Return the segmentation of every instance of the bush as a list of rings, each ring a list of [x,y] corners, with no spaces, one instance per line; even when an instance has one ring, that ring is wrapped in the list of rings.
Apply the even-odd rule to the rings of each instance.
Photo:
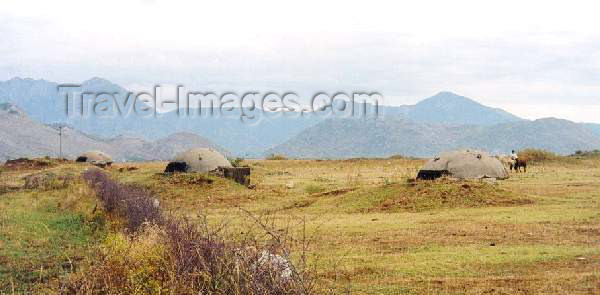
[[[159,175],[162,179],[166,178],[166,179],[170,184],[183,185],[211,185],[214,181],[213,177],[207,174],[201,173],[173,173],[175,174]]]
[[[228,159],[230,163],[233,167],[241,167],[242,164],[244,160],[243,158],[238,158],[240,157],[233,159]]]
[[[285,160],[289,159],[284,155],[280,154],[272,154],[268,156],[267,155],[266,160]]]
[[[387,157],[390,159],[404,159],[408,158],[402,155],[396,154],[398,155],[394,155]]]
[[[556,154],[552,152],[540,149],[527,149],[520,151],[518,154],[519,158],[525,160],[529,162],[538,163],[555,160],[559,159],[560,157]]]
[[[268,230],[264,224],[255,219],[276,242],[261,247],[257,239],[244,239],[236,243],[227,241],[208,226],[206,220],[199,226],[184,219],[178,219],[163,215],[157,206],[153,206],[153,195],[145,189],[117,183],[99,169],[89,169],[84,174],[84,179],[94,188],[106,211],[115,213],[126,220],[131,235],[119,234],[109,235],[102,248],[100,262],[91,269],[72,280],[67,287],[72,293],[109,293],[115,290],[122,290],[127,293],[216,294],[307,294],[312,293],[311,273],[306,271],[307,267],[297,268],[290,262],[289,250],[282,239],[272,234],[273,230]]]
[[[596,150],[598,149],[590,151],[585,151],[579,150],[570,156],[572,157],[600,157],[600,150]]]
[[[97,196],[102,203],[104,209],[109,213],[113,213],[126,219],[128,230],[135,231],[145,222],[154,223],[160,223],[163,218],[158,206],[155,205],[155,199],[147,189],[133,185],[123,185],[114,181],[106,174],[99,169],[93,168],[85,171],[83,177],[96,191]]]
[[[59,176],[51,172],[44,172],[40,173],[34,174],[24,177],[25,182],[24,187],[26,189],[36,189],[45,191],[65,188],[69,186],[73,182],[74,178],[72,175],[61,175]]]
[[[322,186],[314,184],[309,184],[305,186],[304,191],[309,194],[313,194],[322,192],[324,189]]]

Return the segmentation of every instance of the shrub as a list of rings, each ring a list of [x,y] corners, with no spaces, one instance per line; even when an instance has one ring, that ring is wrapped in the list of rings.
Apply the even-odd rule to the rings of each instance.
[[[210,175],[202,173],[175,173],[173,174],[162,175],[158,177],[166,178],[170,184],[183,185],[200,185],[211,184],[215,181]]]
[[[402,155],[396,154],[398,155],[393,155],[387,158],[392,159],[406,159],[406,157]]]
[[[266,160],[285,160],[289,159],[284,155],[280,154],[272,154],[268,156],[267,155]]]
[[[73,182],[74,178],[72,175],[57,175],[51,172],[43,172],[34,174],[24,177],[25,183],[23,188],[30,189],[36,189],[45,191],[50,190],[66,188],[68,186]]]
[[[309,194],[313,194],[321,192],[325,189],[324,188],[318,185],[314,184],[309,184],[305,186],[304,191]]]
[[[226,294],[310,294],[312,289],[311,274],[304,265],[299,271],[290,261],[290,255],[284,241],[257,219],[254,220],[276,241],[268,246],[261,246],[257,239],[244,239],[238,242],[226,241],[219,233],[208,226],[206,220],[199,226],[184,219],[179,219],[163,215],[157,207],[153,205],[151,192],[139,187],[119,184],[99,169],[89,169],[84,174],[84,179],[94,188],[106,211],[114,213],[127,220],[130,235],[119,234],[109,235],[103,246],[100,262],[89,271],[81,274],[70,282],[67,288],[74,293],[108,293],[115,290],[122,290],[126,293]]]
[[[598,149],[590,151],[585,151],[579,150],[570,156],[572,157],[600,157],[600,150],[596,150]]]
[[[240,157],[233,159],[228,159],[232,166],[235,167],[241,167],[242,164],[244,160],[243,158],[238,158]]]
[[[559,159],[560,157],[556,154],[552,152],[540,149],[527,149],[520,151],[518,154],[519,158],[523,159],[530,162],[538,163],[555,160]]]
[[[85,171],[83,177],[96,191],[97,196],[100,200],[105,210],[125,218],[129,230],[136,231],[144,222],[157,223],[161,222],[162,216],[159,209],[155,204],[155,199],[147,189],[133,185],[123,185],[114,181],[106,174],[99,169],[93,168]]]

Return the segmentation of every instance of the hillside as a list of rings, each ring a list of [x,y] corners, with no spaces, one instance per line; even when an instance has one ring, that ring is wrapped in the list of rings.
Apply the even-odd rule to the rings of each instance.
[[[586,123],[583,124],[583,126],[592,132],[600,136],[600,124]]]
[[[176,153],[193,147],[208,147],[217,149],[227,154],[225,150],[202,137],[192,133],[178,133],[153,141],[147,141],[136,137],[120,136],[109,139],[104,139],[91,136],[69,127],[64,127],[62,139],[63,156],[73,158],[84,151],[93,150],[100,150],[111,154],[116,161],[134,160],[168,160],[173,158]],[[59,141],[58,130],[54,127],[33,121],[20,109],[14,105],[3,102],[0,106],[0,137],[2,141],[0,145],[0,161],[21,157],[44,156],[59,156]]]
[[[76,127],[82,142],[88,143],[97,142],[98,147],[113,149],[113,154],[122,155],[121,159],[167,159],[180,149],[196,146],[211,146],[217,149],[231,151],[231,155],[246,157],[259,157],[269,153],[283,153],[293,156],[338,158],[342,157],[383,156],[397,153],[416,156],[429,156],[443,150],[466,147],[481,148],[494,152],[506,153],[513,149],[525,147],[541,147],[560,153],[571,153],[578,149],[599,148],[600,124],[577,124],[562,120],[547,119],[534,121],[527,121],[500,109],[488,107],[466,97],[449,92],[441,92],[414,105],[395,106],[381,106],[385,117],[376,119],[360,119],[324,118],[312,115],[291,117],[282,115],[275,117],[262,116],[256,124],[248,125],[239,119],[240,109],[233,109],[234,116],[187,117],[179,115],[174,111],[159,114],[151,118],[141,118],[135,115],[110,117],[96,117],[66,116],[63,96],[57,94],[57,83],[40,80],[14,78],[0,83],[0,101],[7,101],[23,110],[31,117],[26,134],[49,132],[47,126],[41,131],[34,131],[34,120],[46,124],[60,122]],[[126,89],[103,78],[93,78],[82,83],[83,90],[87,92],[127,93]],[[17,140],[0,143],[1,149],[13,155],[20,151],[36,151],[35,143]],[[41,155],[53,149],[42,143],[39,147]],[[55,141],[49,135],[48,142]],[[176,137],[169,137],[173,134],[181,134]]]
[[[492,125],[504,123],[520,121],[520,118],[501,109],[488,107],[477,102],[469,98],[455,94],[451,92],[442,92],[421,101],[415,105],[409,105],[397,107],[385,107],[386,115],[397,115],[416,122],[423,123],[427,123],[457,125]]]
[[[2,138],[2,144],[0,147],[0,160],[4,160],[24,156],[43,156],[45,155],[58,156],[59,150],[59,141],[58,130],[49,126],[33,121],[21,110],[15,106],[7,103],[4,103],[0,105],[0,138]],[[83,151],[88,150],[103,150],[111,153],[115,152],[109,144],[89,137],[82,133],[67,127],[64,129],[63,144],[63,155],[74,156]]]
[[[262,155],[265,150],[286,142],[304,130],[320,122],[322,118],[317,116],[293,117],[280,116],[273,118],[263,116],[256,125],[246,125],[237,116],[232,118],[216,117],[186,117],[177,115],[175,111],[160,114],[154,118],[140,118],[134,115],[123,117],[119,116],[106,118],[96,117],[87,118],[65,116],[64,95],[59,95],[57,89],[58,83],[41,80],[15,78],[8,81],[0,82],[0,101],[8,101],[20,107],[35,120],[45,123],[65,122],[88,134],[104,137],[113,137],[123,134],[132,134],[137,137],[142,136],[147,140],[155,140],[177,132],[186,132],[200,135],[240,156],[249,157]],[[383,106],[385,116],[400,117],[421,123],[489,125],[516,121],[521,119],[504,111],[484,106],[468,98],[448,92],[442,92],[415,105],[397,107]],[[122,87],[102,78],[93,78],[81,83],[83,91],[94,93],[104,92],[125,94],[127,90]],[[239,109],[233,111],[239,113]]]
[[[600,137],[582,125],[565,120],[553,119],[543,119],[532,121],[521,120],[516,122],[485,126],[464,125],[460,126],[441,125],[417,123],[404,119],[386,117],[375,120],[345,119],[329,119],[306,130],[296,137],[278,147],[271,149],[266,153],[284,154],[293,157],[312,158],[384,157],[399,154],[408,156],[429,157],[443,151],[466,148],[482,149],[494,153],[509,153],[512,149],[541,148],[563,154],[573,153],[577,150],[588,150],[600,148]]]
[[[248,125],[241,121],[239,117],[240,109],[236,109],[232,112],[237,115],[229,117],[220,116],[188,117],[178,114],[174,111],[159,114],[155,117],[149,118],[142,118],[132,113],[128,116],[100,117],[93,114],[89,117],[73,116],[67,116],[65,109],[65,101],[64,94],[58,94],[58,83],[41,80],[14,78],[8,81],[0,82],[0,102],[7,102],[17,105],[22,109],[34,120],[48,124],[56,122],[63,122],[76,127],[80,131],[97,136],[109,138],[125,134],[131,134],[137,137],[142,137],[146,140],[156,140],[180,132],[191,133],[205,137],[209,140],[241,156],[255,156],[260,154],[266,149],[281,143],[321,120],[320,118],[313,116],[291,118],[285,116],[273,117],[262,116],[256,125]],[[83,92],[96,93],[120,93],[123,98],[128,91],[122,87],[102,78],[93,78],[81,83]]]

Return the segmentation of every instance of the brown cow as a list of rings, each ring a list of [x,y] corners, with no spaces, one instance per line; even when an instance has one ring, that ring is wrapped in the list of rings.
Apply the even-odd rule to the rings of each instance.
[[[527,162],[526,160],[517,158],[510,166],[511,171],[512,170],[514,169],[515,172],[520,172],[521,170],[521,168],[523,168],[523,172],[527,172]]]

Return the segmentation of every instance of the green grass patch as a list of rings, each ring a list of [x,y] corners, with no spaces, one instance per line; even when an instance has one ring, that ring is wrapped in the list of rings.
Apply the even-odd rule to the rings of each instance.
[[[102,216],[96,214],[92,214],[94,203],[90,201],[91,197],[79,195],[73,188],[41,192],[28,190],[6,194],[0,198],[0,242],[0,293],[12,291],[13,287],[18,292],[34,292],[37,285],[46,285],[75,270],[81,261],[92,255],[90,247],[100,240],[104,235],[104,220]]]

